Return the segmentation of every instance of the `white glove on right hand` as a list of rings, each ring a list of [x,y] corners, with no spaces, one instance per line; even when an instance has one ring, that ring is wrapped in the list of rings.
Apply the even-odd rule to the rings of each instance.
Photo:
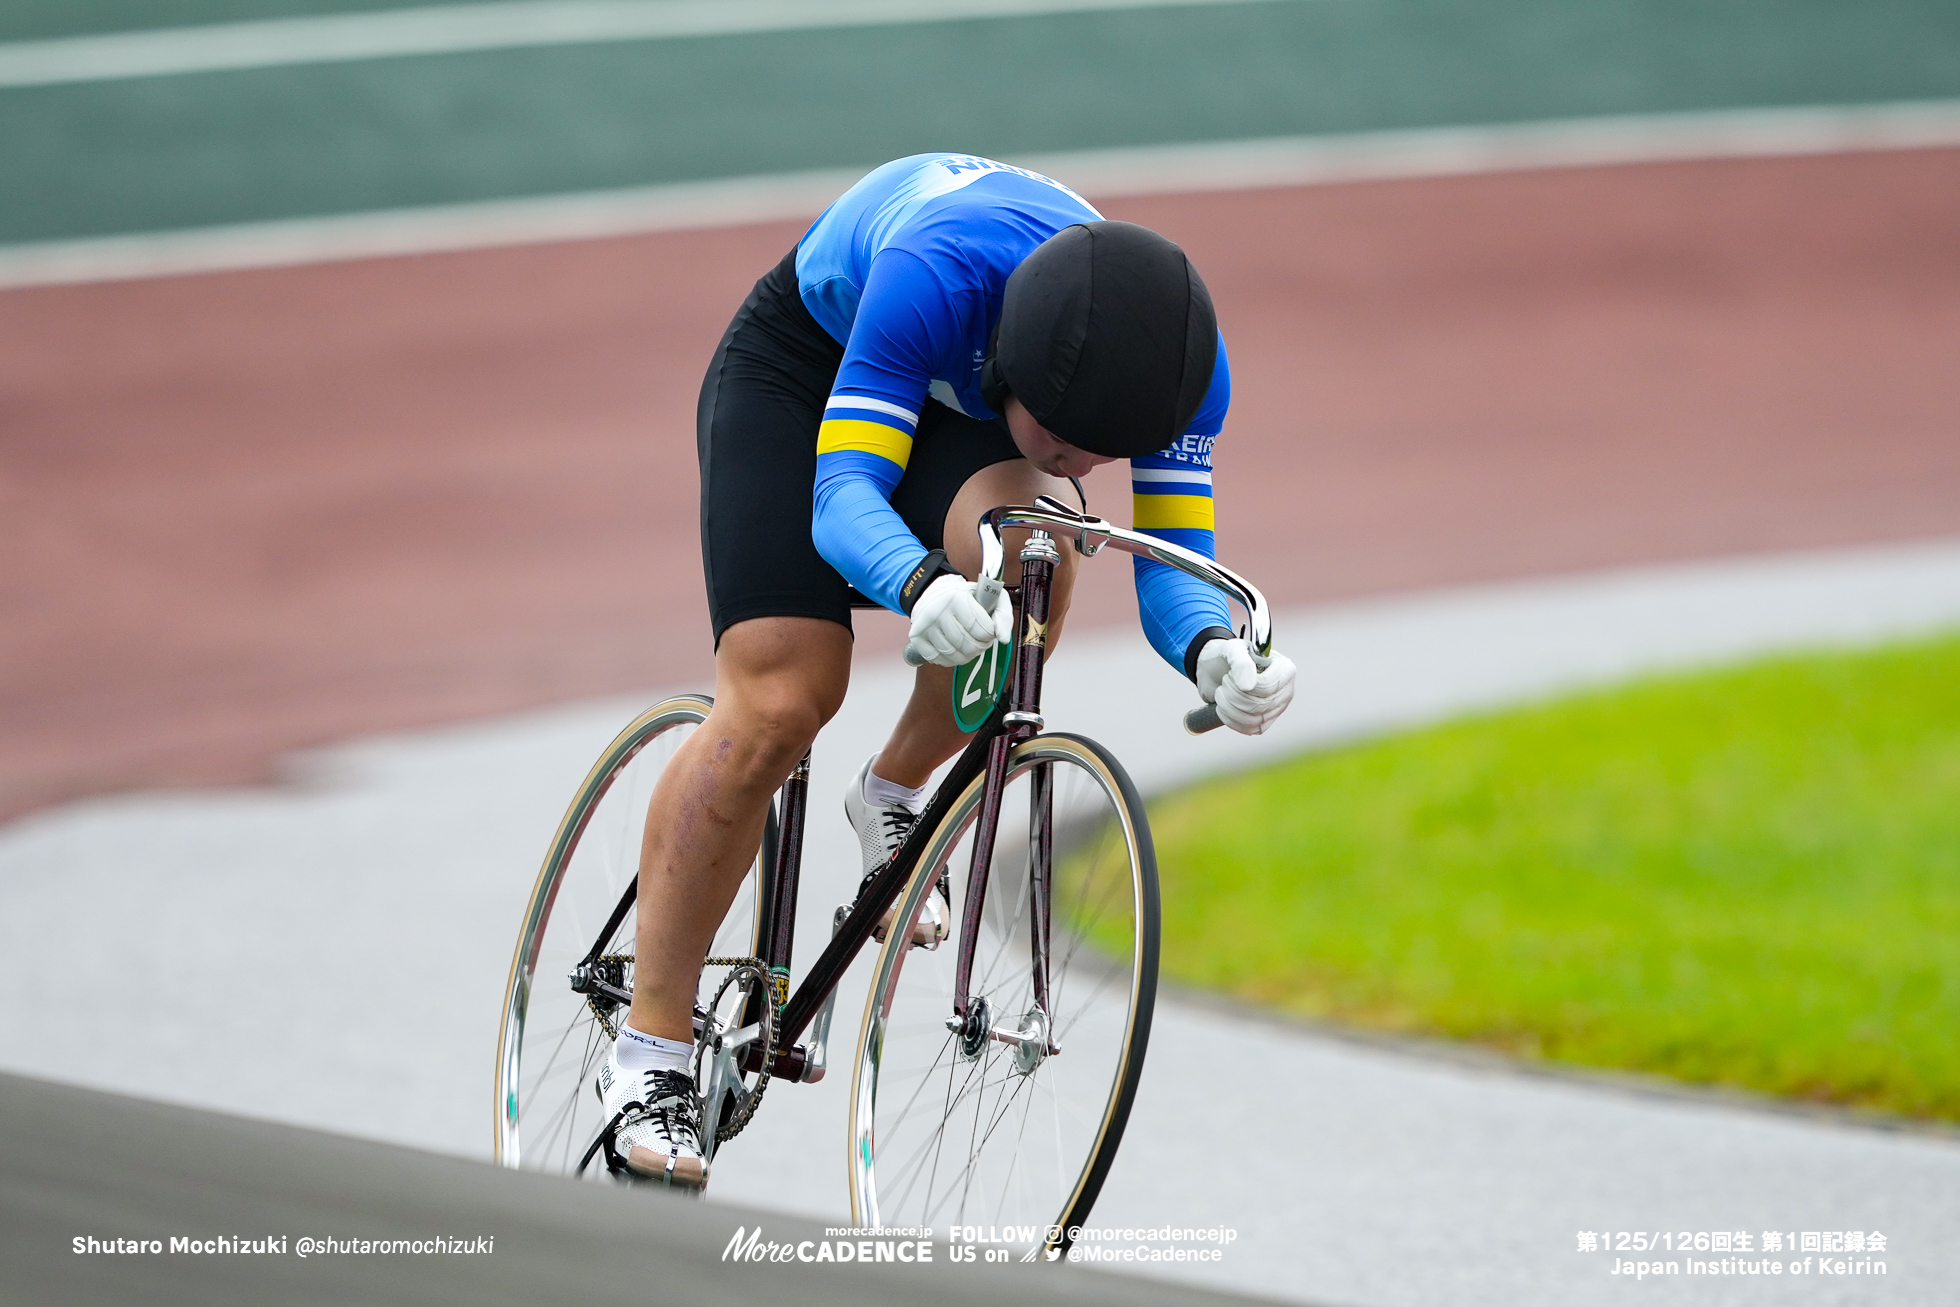
[[[1285,710],[1293,699],[1296,668],[1284,654],[1274,653],[1263,672],[1258,668],[1246,639],[1212,639],[1202,647],[1196,665],[1196,683],[1202,697],[1215,706],[1221,723],[1246,736],[1262,734]]]
[[[976,658],[993,645],[1011,639],[1013,605],[1001,594],[990,614],[975,595],[979,584],[949,573],[934,580],[914,604],[905,656],[908,662],[956,667]]]

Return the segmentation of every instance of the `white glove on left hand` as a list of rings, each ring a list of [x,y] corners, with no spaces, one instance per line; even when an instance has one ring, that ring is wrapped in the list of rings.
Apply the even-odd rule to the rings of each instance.
[[[1291,705],[1297,668],[1284,654],[1274,653],[1263,672],[1257,666],[1246,639],[1215,639],[1202,646],[1196,665],[1196,682],[1202,697],[1216,707],[1220,721],[1241,734],[1260,735]]]
[[[1013,604],[999,591],[991,614],[975,596],[979,584],[949,573],[934,580],[913,606],[911,632],[904,652],[907,662],[957,667],[978,657],[992,645],[1012,638]]]

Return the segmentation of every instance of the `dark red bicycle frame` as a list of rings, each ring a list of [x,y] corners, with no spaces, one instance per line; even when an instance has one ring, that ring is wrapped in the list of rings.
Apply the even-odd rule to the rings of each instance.
[[[987,778],[975,829],[974,852],[958,943],[955,1014],[965,1018],[974,951],[1012,746],[1041,730],[1040,701],[1052,580],[1059,554],[1046,532],[1036,531],[1025,549],[1010,667],[998,704],[960,755],[897,853],[864,887],[803,982],[786,1000],[808,799],[808,754],[779,791],[773,857],[765,862],[757,892],[762,919],[757,934],[758,955],[770,971],[781,1008],[772,1077],[802,1081],[809,1070],[808,1048],[795,1042],[808,1027],[911,876],[928,838],[936,831],[948,809],[983,771]],[[1053,842],[1047,814],[1048,768],[1041,766],[1035,776],[1032,839],[1038,863],[1030,885],[1035,999],[1046,1008],[1050,909],[1047,858]],[[629,1004],[631,993],[597,979],[590,970],[638,897],[635,876],[581,966],[593,991]],[[745,1070],[758,1070],[763,1055],[759,1048]]]
[[[1271,655],[1270,609],[1256,587],[1212,560],[1175,544],[1121,528],[1042,496],[1033,507],[1001,507],[982,516],[981,535],[985,575],[998,579],[1004,574],[1002,528],[1033,528],[1020,556],[1023,568],[1010,667],[1000,700],[959,757],[894,857],[866,883],[801,985],[784,1003],[777,1026],[773,1076],[802,1081],[810,1070],[807,1048],[794,1042],[807,1029],[911,876],[926,843],[973,780],[985,773],[986,783],[974,828],[974,856],[961,913],[953,1013],[970,1020],[969,985],[1011,748],[1044,728],[1040,707],[1052,581],[1062,539],[1088,557],[1108,544],[1196,575],[1237,601],[1247,613],[1246,636],[1256,661]],[[779,792],[773,857],[765,859],[757,895],[762,917],[757,952],[770,971],[777,1001],[782,1002],[789,972],[808,792],[808,754]],[[1052,916],[1050,766],[1038,763],[1032,771],[1030,927],[1034,997],[1043,1010],[1047,1007]],[[636,877],[574,975],[587,993],[630,1004],[631,993],[606,981],[594,965],[637,899]],[[1186,728],[1195,734],[1219,727],[1215,708],[1208,704],[1185,714]],[[746,1071],[759,1070],[763,1054],[754,1046]]]
[[[1000,700],[951,769],[892,861],[871,879],[784,1009],[779,1024],[775,1075],[800,1079],[806,1067],[806,1049],[796,1043],[910,878],[925,845],[952,804],[983,771],[987,779],[975,825],[974,858],[967,885],[958,943],[954,1014],[964,1017],[980,918],[1012,746],[1041,730],[1040,700],[1052,579],[1058,553],[1046,534],[1038,531],[1023,554],[1012,659]],[[800,833],[807,788],[793,794],[785,787],[784,837],[777,852],[775,898],[793,907],[800,850],[788,838],[792,826]],[[1046,1005],[1049,879],[1045,865],[1037,870],[1033,916],[1037,1002]],[[773,951],[763,959],[774,971],[790,967],[789,930],[765,916],[764,935]],[[1049,844],[1045,822],[1039,822],[1038,850],[1045,855]],[[1046,785],[1038,781],[1036,794],[1045,797]],[[780,886],[785,875],[792,881],[786,893]]]

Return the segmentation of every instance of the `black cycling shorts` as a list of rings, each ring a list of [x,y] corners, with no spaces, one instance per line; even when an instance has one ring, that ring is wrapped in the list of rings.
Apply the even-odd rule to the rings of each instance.
[[[815,320],[799,296],[794,250],[755,287],[734,317],[706,373],[697,411],[703,563],[715,641],[734,624],[760,616],[822,617],[849,627],[852,591],[845,579],[820,556],[811,540],[817,441],[820,424],[844,350]],[[976,471],[1021,456],[1001,419],[976,420],[929,398],[924,402],[907,467],[892,496],[892,506],[927,549],[942,548],[945,517],[957,493]]]

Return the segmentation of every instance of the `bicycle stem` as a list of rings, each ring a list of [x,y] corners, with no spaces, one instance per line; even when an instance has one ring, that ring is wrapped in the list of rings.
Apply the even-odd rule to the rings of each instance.
[[[1004,528],[1032,526],[1072,537],[1078,552],[1091,557],[1106,545],[1177,568],[1222,591],[1241,605],[1247,616],[1246,634],[1256,665],[1263,671],[1270,661],[1272,637],[1269,605],[1256,587],[1223,565],[1179,545],[1109,524],[1105,520],[1075,511],[1048,496],[1040,496],[1034,506],[1005,506],[985,513],[978,526],[983,556],[982,579],[1000,577],[1006,556],[1000,533]],[[1192,735],[1204,734],[1223,725],[1213,704],[1207,703],[1184,714],[1184,727]]]
[[[1177,568],[1223,592],[1242,607],[1247,617],[1246,637],[1256,657],[1270,657],[1272,642],[1271,608],[1261,592],[1251,583],[1227,567],[1192,550],[1158,538],[1116,526],[1098,517],[1076,512],[1047,496],[1040,496],[1034,506],[1009,506],[992,509],[981,516],[978,529],[982,552],[982,577],[998,581],[1004,574],[1006,550],[1000,532],[1017,527],[1031,527],[1071,541],[1083,556],[1094,556],[1106,545]]]

